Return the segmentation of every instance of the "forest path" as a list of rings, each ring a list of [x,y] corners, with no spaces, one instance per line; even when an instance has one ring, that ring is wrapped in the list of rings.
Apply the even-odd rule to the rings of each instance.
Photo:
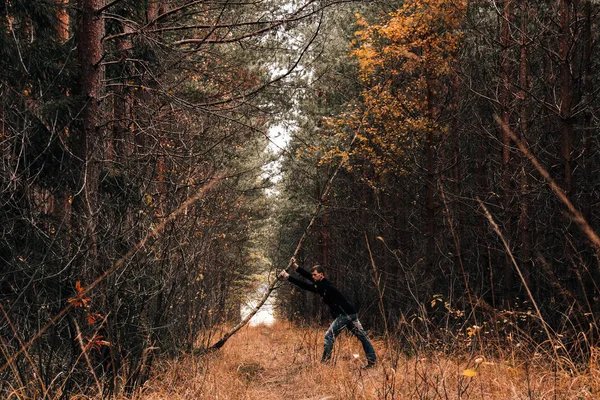
[[[174,359],[162,361],[153,371],[152,377],[136,395],[125,400],[196,400],[200,399],[255,400],[340,400],[357,399],[364,400],[387,399],[499,399],[597,399],[600,388],[600,361],[578,372],[571,368],[557,369],[552,360],[519,346],[488,349],[496,354],[494,360],[473,352],[473,347],[463,339],[455,341],[453,352],[435,351],[414,355],[408,358],[385,348],[383,341],[372,337],[379,361],[378,367],[366,371],[359,368],[366,362],[359,340],[344,332],[336,342],[333,365],[321,365],[320,360],[325,327],[303,328],[284,322],[278,322],[272,325],[247,326],[231,337],[219,351],[205,355],[182,355]]]
[[[367,374],[360,370],[360,361],[364,356],[357,341],[353,345],[351,337],[341,336],[337,349],[337,357],[335,365],[325,366],[318,362],[322,351],[322,338],[325,328],[298,331],[282,322],[271,326],[262,325],[244,329],[224,351],[223,357],[232,361],[231,369],[235,368],[235,374],[242,385],[247,385],[247,399],[313,399],[328,400],[349,398],[345,390],[335,386],[340,382],[346,387],[345,381],[353,381],[353,386],[369,374],[376,375],[376,369]],[[361,358],[354,358],[356,353]]]
[[[359,369],[365,361],[360,342],[349,335],[343,333],[336,344],[335,365],[323,365],[319,362],[325,328],[297,329],[286,323],[279,322],[272,325],[247,326],[231,337],[219,352],[206,356],[184,356],[169,363],[148,382],[138,399],[209,399],[304,400],[345,400],[350,398],[373,399],[384,398],[377,389],[385,378],[382,367],[366,371]],[[374,347],[379,351],[377,340]]]

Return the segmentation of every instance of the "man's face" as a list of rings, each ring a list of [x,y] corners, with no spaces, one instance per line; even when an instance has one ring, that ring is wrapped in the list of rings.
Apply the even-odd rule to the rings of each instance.
[[[323,278],[324,280],[324,274],[319,272],[315,270],[311,272],[312,279],[317,282],[322,280]]]

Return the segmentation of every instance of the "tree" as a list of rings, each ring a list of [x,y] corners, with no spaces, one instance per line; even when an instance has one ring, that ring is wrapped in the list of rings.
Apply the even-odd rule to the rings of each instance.
[[[586,211],[592,227],[598,217],[587,204],[598,196],[597,183],[590,173],[598,144],[589,135],[597,97],[590,90],[597,77],[592,71],[596,40],[590,29],[598,24],[594,2],[496,2],[410,1],[378,20],[373,14],[357,19],[361,25],[351,54],[358,63],[359,87],[345,80],[346,96],[341,102],[330,89],[337,79],[313,81],[315,97],[309,97],[299,119],[301,130],[295,146],[307,150],[325,168],[347,159],[347,169],[330,197],[327,213],[327,230],[332,266],[357,279],[360,301],[373,306],[377,290],[370,275],[374,263],[385,289],[383,299],[387,314],[411,313],[417,308],[452,321],[452,308],[477,311],[476,318],[493,318],[506,309],[527,310],[531,305],[525,286],[532,291],[546,321],[559,329],[568,317],[584,327],[586,319],[581,310],[593,311],[597,305],[590,296],[597,292],[596,259],[590,256],[594,251],[576,226],[562,211],[562,204],[494,117],[525,141],[541,163],[571,191],[570,197]],[[482,214],[479,199],[500,223],[500,230],[509,245],[508,251]],[[325,49],[321,63],[336,71],[337,49]],[[507,252],[511,252],[524,274],[523,280],[515,274]],[[288,198],[302,190],[290,177]],[[352,135],[358,134],[355,146],[349,150],[347,146]],[[364,241],[372,244],[372,263]],[[317,251],[307,245],[307,255]],[[318,129],[317,137],[308,133]]]
[[[275,78],[270,75],[271,53],[267,53],[286,24],[311,24],[311,17],[329,3],[308,2],[286,13],[270,2],[251,5],[216,3],[212,7],[193,1],[153,2],[84,0],[74,2],[60,0],[49,2],[2,2],[0,89],[3,93],[0,223],[5,231],[0,245],[3,267],[0,283],[2,304],[10,304],[6,316],[18,333],[12,332],[4,318],[1,327],[6,352],[2,363],[3,385],[27,382],[38,376],[27,389],[31,396],[94,392],[99,385],[107,393],[118,389],[119,376],[126,378],[125,389],[131,390],[142,383],[156,354],[172,354],[201,341],[208,346],[214,328],[225,320],[239,318],[240,291],[248,287],[248,277],[263,265],[247,263],[255,240],[252,232],[265,216],[261,190],[270,183],[262,177],[268,111],[276,99],[267,89]],[[28,343],[27,351],[40,360],[39,366],[27,364],[23,369],[10,368],[23,357],[19,342]],[[217,177],[223,181],[197,203],[182,210],[188,200]],[[175,211],[181,214],[142,247],[135,247]],[[87,293],[90,283],[106,272],[102,282]],[[288,70],[294,67],[295,59],[284,64]],[[91,369],[83,356],[89,356]]]
[[[353,156],[366,158],[375,168],[373,179],[375,187],[386,180],[386,175],[399,176],[407,172],[404,165],[419,151],[423,152],[422,161],[424,190],[418,201],[423,205],[423,230],[426,243],[422,256],[425,260],[424,268],[429,271],[437,269],[436,244],[439,201],[435,199],[438,173],[438,149],[441,138],[448,132],[450,116],[448,112],[450,104],[455,101],[451,93],[454,86],[454,67],[461,38],[460,30],[466,5],[458,1],[409,1],[380,25],[369,25],[364,19],[360,19],[361,31],[357,32],[359,41],[353,53],[358,59],[362,79],[366,87],[362,94],[361,102],[356,110],[337,122],[345,126],[344,120],[351,120],[346,126],[351,131],[358,131],[361,136],[361,141],[354,151]]]

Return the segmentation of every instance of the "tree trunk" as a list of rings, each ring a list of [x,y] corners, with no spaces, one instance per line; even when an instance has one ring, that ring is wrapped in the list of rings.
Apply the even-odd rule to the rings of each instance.
[[[104,158],[104,147],[102,132],[99,128],[102,110],[100,104],[103,86],[103,70],[101,62],[103,52],[102,39],[104,35],[104,22],[99,12],[105,0],[80,0],[79,6],[81,11],[77,38],[78,42],[79,82],[80,95],[87,101],[82,114],[82,123],[80,129],[77,133],[77,144],[75,153],[80,161],[80,174],[78,187],[79,193],[74,199],[74,210],[78,215],[81,232],[84,236],[89,254],[85,262],[91,262],[93,269],[97,268],[98,247],[97,236],[97,221],[100,204],[99,199],[99,193],[100,175]]]
[[[568,197],[571,197],[574,189],[573,182],[573,165],[574,125],[572,115],[572,109],[574,101],[574,92],[575,88],[574,81],[571,71],[571,64],[572,54],[571,50],[572,38],[570,33],[571,25],[573,19],[572,10],[572,0],[560,0],[560,11],[559,44],[560,94],[561,92],[559,110],[560,119],[559,123],[562,140],[563,178],[564,189]]]
[[[594,199],[593,195],[594,189],[594,173],[596,168],[597,150],[595,143],[596,132],[593,128],[593,112],[588,103],[594,96],[592,59],[593,49],[593,39],[592,30],[594,14],[591,1],[584,1],[580,16],[582,23],[581,31],[582,45],[582,52],[581,65],[579,69],[582,89],[577,96],[586,108],[582,118],[582,153],[581,162],[583,166],[582,172],[583,176],[582,185],[580,189],[582,214],[591,226],[595,226],[594,215]],[[591,268],[586,271],[582,268],[580,272],[583,276],[587,275],[592,279],[584,279],[582,297],[592,313],[597,311],[598,305],[592,299],[598,295],[596,282],[600,281],[600,275],[597,268]],[[589,250],[584,252],[583,261],[586,266],[597,265],[599,260],[594,252]]]
[[[571,26],[574,18],[573,0],[560,0],[558,43],[559,71],[559,80],[558,84],[560,92],[559,115],[559,130],[562,142],[561,153],[563,165],[562,185],[567,197],[574,201],[575,184],[573,179],[574,163],[573,157],[575,142],[575,135],[573,111],[573,105],[576,104],[575,80],[571,70],[573,57],[573,42],[572,29],[578,29]],[[574,274],[577,267],[572,260],[572,244],[570,229],[570,219],[563,217],[565,239],[563,246],[563,256],[565,268],[559,275],[559,279],[563,279],[572,284],[567,286],[570,291],[577,288]]]
[[[522,159],[522,165],[520,175],[520,201],[519,232],[521,251],[522,268],[526,283],[533,292],[532,283],[536,281],[531,279],[532,268],[531,255],[531,242],[529,233],[530,211],[529,197],[530,183],[530,177],[527,159]],[[528,44],[528,15],[529,9],[527,3],[523,2],[521,5],[521,30],[519,80],[519,85],[521,89],[519,92],[520,106],[520,131],[521,139],[527,141],[530,135],[528,126],[530,117],[530,106],[527,97],[529,85]]]
[[[115,91],[113,107],[113,114],[114,118],[112,136],[112,153],[111,158],[122,168],[126,168],[128,146],[127,145],[128,139],[129,121],[128,112],[130,107],[132,95],[128,92],[126,79],[124,79]],[[126,36],[122,38],[119,38],[116,45],[119,52],[121,67],[123,71],[123,76],[128,76],[127,65],[128,52],[132,49],[132,45],[130,36]],[[122,24],[122,33],[132,33],[132,28],[126,24]]]
[[[433,272],[435,268],[436,251],[435,244],[436,227],[435,222],[435,192],[436,188],[435,169],[435,137],[436,133],[431,128],[426,131],[424,154],[425,158],[425,230],[426,242],[425,255],[426,267],[428,271]],[[426,96],[427,118],[435,121],[434,108],[434,90],[431,75],[426,69]],[[424,52],[425,54],[429,51],[425,48]]]
[[[595,166],[593,162],[593,156],[596,150],[594,144],[594,137],[598,134],[592,129],[592,113],[590,109],[584,115],[583,131],[584,133],[584,170],[585,178],[584,180],[586,187],[583,193],[583,199],[582,212],[584,216],[593,227],[595,222],[591,220],[593,203],[592,196],[593,185],[592,183],[593,173]],[[592,6],[591,1],[586,1],[584,5],[583,49],[583,64],[581,69],[583,73],[583,97],[586,102],[590,100],[594,90],[592,79],[593,74],[592,67],[592,56],[593,52],[592,47],[593,43],[592,28]],[[585,105],[589,109],[591,105]]]
[[[501,114],[501,118],[504,124],[510,127],[510,101],[511,92],[510,88],[511,72],[511,67],[509,51],[511,43],[510,29],[512,6],[512,0],[504,0],[501,21],[500,44],[501,48],[500,63],[502,83],[500,91]],[[502,177],[501,181],[502,193],[501,203],[503,214],[503,222],[504,234],[508,237],[510,242],[511,234],[511,205],[513,193],[511,187],[511,169],[510,138],[506,131],[501,129],[502,159]],[[503,301],[509,302],[512,298],[513,272],[513,268],[507,255],[503,259],[503,275],[501,292]]]
[[[329,202],[329,195],[323,197],[323,211],[321,233],[321,262],[323,266],[329,267],[331,266],[330,261],[330,251],[329,228],[329,219],[327,207]]]

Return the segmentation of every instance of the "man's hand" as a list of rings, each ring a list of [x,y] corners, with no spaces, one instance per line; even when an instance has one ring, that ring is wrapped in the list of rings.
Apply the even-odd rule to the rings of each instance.
[[[291,261],[291,262],[295,270],[297,271],[299,267],[294,256],[293,258],[292,256]]]
[[[287,279],[289,276],[289,274],[284,270],[280,272],[278,276],[279,279]]]

